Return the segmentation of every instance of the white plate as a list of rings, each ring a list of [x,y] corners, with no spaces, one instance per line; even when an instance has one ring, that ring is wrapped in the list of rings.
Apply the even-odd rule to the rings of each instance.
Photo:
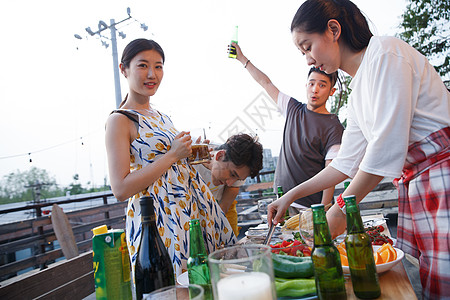
[[[389,270],[399,263],[403,258],[404,257],[404,253],[403,251],[399,249],[394,247],[397,253],[397,259],[394,261],[388,263],[380,264],[376,265],[376,267],[377,273],[381,273],[385,272]],[[348,266],[342,266],[343,272],[346,274],[350,274],[350,270]],[[378,250],[381,246],[373,246],[373,250],[374,252]]]
[[[181,274],[182,275],[177,276],[177,283],[184,286],[190,285],[189,284],[188,272],[187,271]]]

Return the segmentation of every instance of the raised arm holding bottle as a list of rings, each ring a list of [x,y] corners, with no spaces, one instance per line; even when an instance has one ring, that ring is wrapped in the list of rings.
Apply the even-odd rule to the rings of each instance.
[[[342,135],[344,129],[336,115],[329,113],[326,107],[327,100],[335,93],[335,85],[338,79],[338,73],[327,74],[317,68],[311,68],[308,74],[306,86],[306,103],[297,100],[279,91],[267,75],[257,68],[250,59],[245,56],[238,44],[233,43],[237,54],[236,58],[244,67],[256,82],[263,87],[270,97],[278,107],[282,115],[286,118],[281,149],[275,173],[274,188],[280,185],[285,193],[297,185],[314,176],[330,163],[339,150]],[[323,191],[319,190],[313,194],[309,194],[294,200],[297,204],[308,207],[312,204],[321,203],[325,205],[332,202],[335,186],[331,186]],[[291,215],[299,213],[297,208],[291,207]]]

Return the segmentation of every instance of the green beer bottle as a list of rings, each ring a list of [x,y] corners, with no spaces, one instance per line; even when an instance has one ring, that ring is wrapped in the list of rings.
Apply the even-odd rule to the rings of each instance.
[[[238,42],[238,26],[235,26],[234,32],[229,47],[229,53],[228,57],[236,59],[237,55],[236,48],[233,46],[232,45],[233,42],[237,44]]]
[[[346,190],[350,183],[350,181],[345,181],[343,185],[344,185],[344,190]]]
[[[211,300],[213,299],[211,287],[210,274],[208,265],[207,254],[201,229],[199,219],[191,219],[190,222],[189,234],[190,236],[190,255],[187,262],[188,273],[189,283],[193,284],[197,284],[203,287],[204,291],[204,300]]]
[[[283,195],[283,191],[282,186],[277,186],[277,199],[281,198]],[[286,211],[285,216],[285,220],[286,220],[290,217],[289,212],[289,207]]]
[[[346,196],[344,199],[346,205],[347,227],[347,235],[345,239],[345,242],[353,288],[355,295],[360,298],[367,299],[376,298],[380,296],[381,292],[378,279],[371,241],[369,237],[365,231],[358,207],[356,203],[356,196]]]
[[[317,292],[319,299],[346,299],[345,279],[344,278],[339,252],[333,243],[329,229],[323,204],[310,205],[313,213],[314,239],[314,247],[311,254],[314,266],[314,273]]]

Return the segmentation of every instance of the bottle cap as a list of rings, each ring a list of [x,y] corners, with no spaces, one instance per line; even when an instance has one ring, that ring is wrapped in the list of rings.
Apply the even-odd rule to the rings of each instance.
[[[94,236],[97,235],[104,234],[108,232],[107,226],[106,225],[102,225],[97,227],[96,227],[92,229]]]
[[[311,209],[313,210],[317,210],[324,209],[324,205],[322,204],[313,204],[312,206],[311,204]]]
[[[356,203],[356,196],[354,195],[351,195],[343,197],[343,199],[346,204],[349,203],[351,204],[352,202]]]
[[[188,222],[191,224],[195,224],[199,223],[199,219],[192,219]]]

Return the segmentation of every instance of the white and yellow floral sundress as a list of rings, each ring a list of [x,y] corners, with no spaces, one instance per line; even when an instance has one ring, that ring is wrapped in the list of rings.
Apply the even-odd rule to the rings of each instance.
[[[198,172],[187,163],[187,159],[182,159],[173,165],[155,182],[142,192],[129,199],[128,203],[126,221],[126,234],[128,247],[133,268],[135,263],[141,236],[141,222],[139,198],[144,195],[152,195],[154,199],[154,204],[157,226],[161,237],[168,251],[173,263],[175,277],[187,270],[186,263],[189,256],[189,220],[196,218],[200,220],[207,249],[209,253],[215,250],[218,246],[236,243],[236,238],[223,212]],[[169,117],[155,110],[151,110],[151,116],[144,115],[136,111],[120,109],[113,112],[125,114],[138,125],[138,137],[131,143],[130,152],[130,168],[131,172],[154,162],[169,150],[172,142],[178,133]]]

